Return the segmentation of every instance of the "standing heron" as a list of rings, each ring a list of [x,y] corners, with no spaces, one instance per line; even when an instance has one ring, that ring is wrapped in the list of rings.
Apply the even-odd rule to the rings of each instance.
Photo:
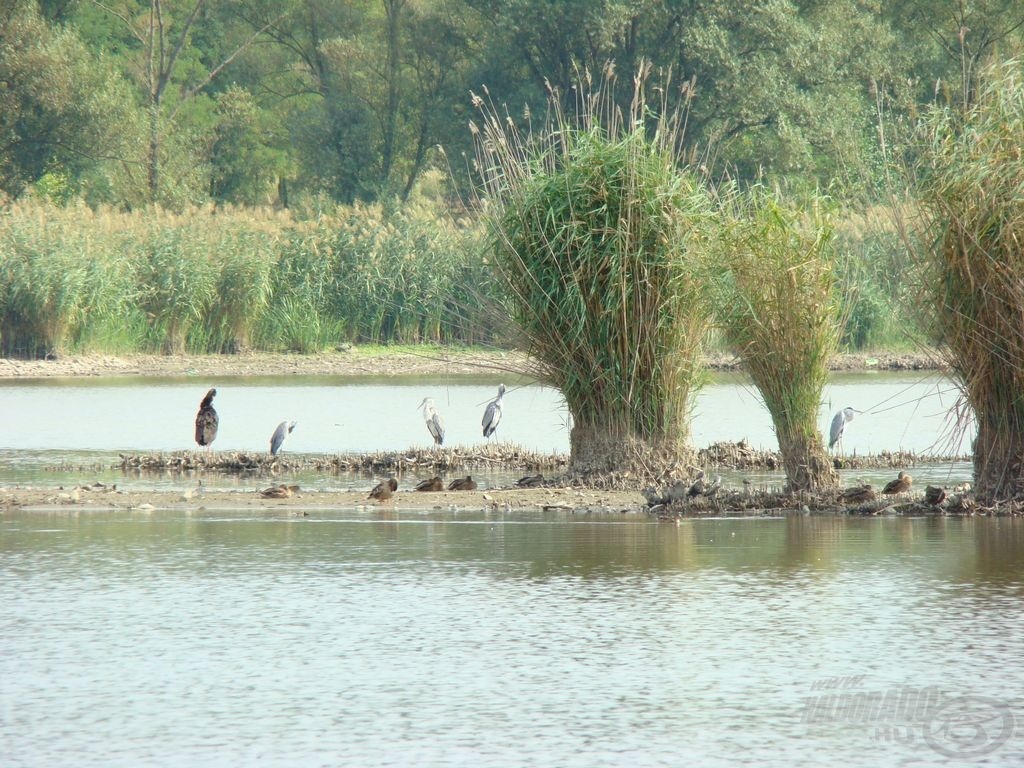
[[[270,452],[272,456],[276,456],[283,444],[286,438],[298,423],[294,421],[288,422],[282,421],[275,430],[270,441]]]
[[[483,436],[488,439],[495,431],[500,422],[502,415],[502,399],[506,389],[505,384],[499,384],[497,397],[487,405],[482,421]]]
[[[831,423],[829,437],[829,449],[831,450],[842,438],[845,428],[846,423],[854,419],[855,410],[851,407],[847,407],[835,413]]]
[[[212,443],[215,439],[218,431],[219,419],[218,415],[212,404],[216,392],[216,388],[211,388],[202,399],[195,421],[195,439],[198,445],[208,447],[212,452]]]
[[[418,407],[423,407],[423,416],[428,430],[432,437],[435,444],[439,446],[443,444],[444,435],[445,431],[443,419],[437,411],[432,398],[426,396]]]

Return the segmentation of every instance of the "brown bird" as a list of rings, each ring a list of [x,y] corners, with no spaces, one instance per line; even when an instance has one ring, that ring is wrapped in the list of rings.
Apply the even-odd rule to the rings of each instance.
[[[467,476],[464,478],[459,478],[452,481],[448,486],[448,490],[453,491],[469,491],[476,490],[477,486],[476,482],[472,480],[471,476]]]
[[[372,489],[368,498],[373,498],[379,501],[386,501],[391,499],[393,493],[397,490],[398,484],[396,478],[390,478],[389,480],[381,482]]]
[[[705,487],[705,480],[704,482],[705,473],[703,469],[697,471],[696,479],[689,488],[686,496],[693,497],[703,494]]]
[[[195,439],[198,445],[209,447],[216,438],[219,421],[218,415],[212,404],[216,392],[216,388],[211,388],[202,399],[195,421]]]
[[[515,482],[516,487],[525,488],[532,488],[541,486],[545,480],[543,474],[538,474],[536,475],[523,477]]]
[[[415,486],[415,491],[428,492],[438,492],[444,490],[444,484],[442,480],[438,475],[434,477],[422,481]]]
[[[858,486],[851,487],[841,491],[838,496],[839,501],[846,503],[861,503],[873,501],[877,497],[870,483]]]
[[[265,498],[276,498],[278,499],[289,498],[294,494],[299,492],[299,485],[287,485],[281,484],[276,486],[272,486],[261,491],[260,495]]]
[[[896,495],[904,493],[912,486],[913,478],[904,471],[900,471],[896,480],[889,481],[883,489],[882,493],[888,495]]]
[[[945,488],[928,485],[925,490],[925,501],[930,504],[937,506],[943,503],[948,495]]]

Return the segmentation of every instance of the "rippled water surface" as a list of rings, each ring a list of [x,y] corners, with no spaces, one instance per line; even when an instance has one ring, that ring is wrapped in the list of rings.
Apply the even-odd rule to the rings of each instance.
[[[1013,520],[787,518],[689,521],[677,526],[630,517],[313,512],[303,519],[275,514],[5,512],[0,520],[0,760],[2,766],[427,765],[510,766],[818,766],[949,765],[940,749],[982,750],[972,764],[1019,765],[1024,761],[1024,526]],[[977,729],[898,720],[894,713],[867,724],[851,713],[821,717],[822,691],[837,677],[864,694],[942,689],[947,700],[997,701],[996,715],[1015,714],[1015,729],[1007,738],[990,723],[980,743]]]

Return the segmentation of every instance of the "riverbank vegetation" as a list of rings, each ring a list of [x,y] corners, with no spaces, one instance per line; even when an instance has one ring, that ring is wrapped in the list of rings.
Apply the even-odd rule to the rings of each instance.
[[[271,351],[317,352],[346,342],[479,344],[494,342],[493,310],[487,308],[489,272],[473,246],[475,231],[427,207],[408,206],[385,217],[379,205],[337,206],[308,215],[300,211],[207,208],[180,214],[159,210],[129,212],[28,201],[12,204],[0,217],[0,341],[4,355],[33,356],[93,352],[217,353],[249,348]]]
[[[610,352],[579,356],[582,368],[546,375],[573,399],[581,451],[596,444],[587,429],[597,424],[685,442],[686,410],[700,375],[695,363],[710,319],[701,309],[718,277],[700,243],[729,242],[730,223],[720,193],[731,184],[834,207],[835,255],[827,276],[849,301],[845,329],[819,336],[821,350],[933,344],[945,348],[979,422],[978,486],[995,500],[1024,493],[1024,410],[1017,398],[1024,361],[1019,305],[1021,80],[1024,10],[1012,0],[888,4],[700,2],[681,8],[652,0],[505,4],[482,0],[412,3],[197,2],[187,10],[159,0],[48,3],[14,0],[0,12],[0,351],[28,358],[80,352],[229,353],[240,349],[318,351],[350,342],[525,345],[548,364],[574,339]],[[504,195],[519,162],[533,215],[495,251],[492,224],[505,211],[497,195],[474,196],[479,180],[497,179]],[[591,90],[590,76],[614,60],[624,72],[652,71],[664,79],[655,104],[636,109],[638,93]],[[495,117],[484,153],[467,124],[470,92],[483,83]],[[729,320],[765,325],[755,313],[719,315],[724,343],[744,354],[758,339]],[[898,211],[921,210],[925,227],[878,215],[895,198]],[[770,281],[751,279],[744,300],[761,312]],[[776,406],[794,393],[765,394],[772,413],[800,421],[792,404]],[[645,193],[629,198],[646,169],[664,172]],[[816,316],[783,321],[812,324],[835,313],[825,297]],[[629,115],[622,132],[588,116]],[[801,374],[815,384],[819,352],[810,352]],[[572,381],[599,391],[590,402],[572,394]],[[524,260],[517,277],[506,273],[509,252]],[[762,371],[766,383],[787,376],[781,367]],[[569,116],[551,134],[549,117]],[[668,153],[679,165],[664,173]]]
[[[183,350],[195,353],[242,348],[316,350],[348,341],[505,343],[493,318],[476,310],[499,301],[461,200],[470,199],[474,175],[469,93],[483,84],[519,131],[545,112],[548,86],[571,112],[579,72],[599,72],[608,60],[630,74],[643,62],[692,86],[664,93],[666,109],[686,108],[685,146],[710,173],[799,191],[822,190],[836,203],[836,254],[853,301],[842,343],[845,350],[913,348],[922,338],[904,272],[906,247],[883,215],[890,159],[925,104],[963,105],[973,100],[983,62],[1020,51],[1024,41],[1024,11],[1011,0],[868,5],[845,1],[823,4],[701,2],[678,7],[649,0],[504,4],[481,0],[411,3],[222,3],[200,0],[186,10],[159,0],[46,2],[15,0],[0,10],[0,78],[5,84],[0,112],[0,298],[5,318],[0,348],[4,354],[27,356],[72,352]]]
[[[702,179],[680,167],[676,154],[685,117],[680,111],[657,114],[658,126],[649,132],[643,121],[648,117],[648,70],[636,73],[632,99],[623,111],[618,107],[614,69],[608,65],[596,83],[582,77],[576,85],[580,111],[567,115],[557,92],[551,93],[547,123],[528,136],[511,129],[504,113],[482,99],[476,154],[499,291],[509,298],[520,347],[534,363],[536,377],[562,392],[574,421],[570,437],[573,469],[579,473],[620,471],[687,460],[690,413],[703,377],[703,354],[712,317],[712,303],[705,276],[709,255],[707,232],[712,205]]]
[[[919,186],[924,215],[922,227],[909,242],[921,244],[913,252],[924,279],[925,301],[944,340],[949,369],[964,391],[978,425],[974,446],[976,495],[987,504],[1024,498],[1024,281],[1024,197],[1024,68],[1016,61],[987,69],[973,102],[962,110],[934,110],[922,127],[923,147]]]
[[[829,373],[829,360],[837,351],[843,326],[844,304],[838,283],[830,215],[820,199],[803,206],[781,201],[760,186],[744,193],[734,192],[725,200],[725,219],[717,240],[719,261],[725,268],[724,279],[718,292],[717,315],[727,343],[743,363],[771,415],[785,467],[788,491],[816,491],[834,487],[839,482],[818,427],[818,412]]]

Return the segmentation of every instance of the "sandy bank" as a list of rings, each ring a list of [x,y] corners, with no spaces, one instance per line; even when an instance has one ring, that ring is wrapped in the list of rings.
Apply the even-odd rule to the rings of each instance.
[[[92,355],[63,357],[52,360],[0,359],[0,378],[31,378],[153,376],[159,377],[192,376],[203,377],[310,375],[368,376],[405,375],[455,375],[518,371],[527,368],[525,356],[515,352],[454,348],[425,348],[421,351],[394,350],[378,347],[352,347],[344,350],[306,355],[250,352],[231,355]],[[938,364],[935,354],[865,354],[841,354],[833,360],[832,367],[836,371],[934,369]],[[714,356],[707,361],[714,370],[729,370],[739,368],[736,359],[730,356]]]

